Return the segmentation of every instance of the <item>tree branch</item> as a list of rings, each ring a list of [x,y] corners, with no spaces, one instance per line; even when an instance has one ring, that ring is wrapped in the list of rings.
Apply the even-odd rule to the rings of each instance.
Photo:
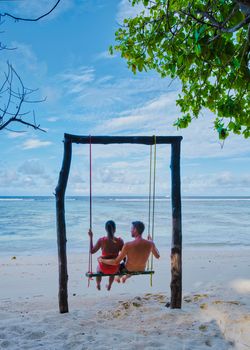
[[[11,118],[3,124],[1,125],[0,126],[0,130],[4,129],[8,125],[12,122],[17,122],[23,124],[27,126],[29,126],[35,129],[35,130],[39,130],[43,132],[46,132],[46,130],[40,128],[40,125],[36,125],[32,123],[27,122],[23,120],[20,118],[12,117],[14,118]]]
[[[0,97],[3,102],[4,106],[0,108],[0,130],[6,128],[9,124],[13,122],[17,122],[27,126],[29,126],[36,130],[47,132],[39,127],[41,126],[36,124],[35,116],[33,122],[23,120],[23,117],[31,113],[29,112],[20,112],[24,104],[42,102],[40,101],[30,101],[26,98],[36,90],[25,88],[21,78],[17,73],[13,67],[8,63],[8,71],[5,75],[5,79],[0,89]]]
[[[38,17],[33,19],[29,18],[24,18],[15,16],[8,13],[6,13],[0,14],[0,17],[9,17],[17,21],[25,21],[34,22],[39,20],[47,16],[57,7],[61,0],[57,0],[56,4],[47,12],[44,14]]]
[[[202,19],[200,19],[193,15],[190,11],[188,12],[181,10],[180,13],[181,13],[192,18],[193,19],[198,23],[209,25],[209,26],[217,29],[222,32],[232,33],[239,30],[241,28],[246,25],[250,23],[250,15],[246,16],[245,19],[233,27],[229,28],[224,27],[224,23],[225,22],[221,23],[215,20],[215,18],[207,12],[205,11],[196,11],[203,16]],[[209,22],[208,22],[204,20],[205,18],[209,20]]]

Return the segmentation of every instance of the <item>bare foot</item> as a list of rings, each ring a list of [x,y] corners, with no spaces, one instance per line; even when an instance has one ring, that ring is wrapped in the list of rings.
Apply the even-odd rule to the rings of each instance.
[[[101,288],[100,284],[97,284],[96,287],[98,290],[101,290]]]
[[[117,283],[120,283],[121,279],[120,277],[116,277],[115,280]]]
[[[109,285],[106,285],[107,290],[110,291],[111,287],[111,285],[107,284]]]

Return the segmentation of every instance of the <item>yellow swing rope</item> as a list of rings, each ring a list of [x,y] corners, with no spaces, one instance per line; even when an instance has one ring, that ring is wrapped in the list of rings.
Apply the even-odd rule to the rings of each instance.
[[[90,191],[89,198],[89,228],[92,232],[92,144],[91,135],[89,135],[89,187]],[[91,241],[90,239],[89,250],[89,257],[88,268],[88,272],[92,274],[93,272],[92,260],[91,245]],[[89,277],[88,280],[88,288],[90,285],[90,280],[93,278]]]
[[[150,164],[149,181],[149,188],[148,205],[148,237],[150,236],[151,226],[151,196],[152,180],[151,181],[152,175],[152,145],[150,145]],[[149,260],[148,258],[147,265],[147,270],[149,270]]]
[[[155,198],[156,178],[156,137],[154,134],[154,161],[153,168],[154,166],[153,173],[153,199],[152,196],[152,144],[150,147],[150,166],[149,187],[149,210],[148,229],[148,233],[150,236],[151,220],[151,201],[152,203],[152,232],[151,237],[154,242],[154,227],[155,207]],[[153,255],[151,252],[150,263],[150,269],[152,272],[153,268]],[[150,285],[152,288],[152,282],[153,276],[151,273],[150,278]],[[149,270],[149,259],[148,261],[147,267]]]

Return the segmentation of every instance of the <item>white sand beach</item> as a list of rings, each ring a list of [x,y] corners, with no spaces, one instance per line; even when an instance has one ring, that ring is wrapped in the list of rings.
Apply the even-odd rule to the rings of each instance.
[[[125,285],[114,284],[110,293],[105,288],[105,280],[100,291],[95,290],[95,281],[91,281],[91,286],[87,289],[87,280],[84,276],[87,265],[87,256],[69,255],[68,260],[69,284],[69,314],[59,314],[57,297],[58,285],[57,256],[21,256],[0,258],[0,348],[13,350],[28,349],[42,349],[46,350],[69,349],[168,349],[173,350],[216,349],[220,350],[234,349],[245,350],[250,349],[250,250],[237,248],[233,250],[183,250],[183,304],[181,310],[171,310],[165,306],[170,297],[170,267],[169,256],[163,256],[160,261],[155,262],[155,275],[153,279],[153,287],[149,287],[149,276],[132,277]]]

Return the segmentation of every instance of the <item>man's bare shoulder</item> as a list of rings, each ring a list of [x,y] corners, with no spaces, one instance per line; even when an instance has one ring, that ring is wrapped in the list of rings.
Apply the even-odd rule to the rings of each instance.
[[[134,245],[135,241],[129,241],[131,242],[126,242],[124,245],[125,248],[129,248],[129,247]]]
[[[143,238],[139,240],[135,240],[128,242],[126,242],[125,245],[127,248],[139,245],[144,245],[151,246],[155,244],[153,242]]]
[[[142,242],[145,244],[149,245],[153,245],[154,244],[152,240],[144,239],[142,239]]]
[[[126,242],[124,246],[124,249],[129,250],[133,248],[138,246],[139,245],[143,245],[142,240],[138,241],[137,240],[133,240],[133,241]]]

